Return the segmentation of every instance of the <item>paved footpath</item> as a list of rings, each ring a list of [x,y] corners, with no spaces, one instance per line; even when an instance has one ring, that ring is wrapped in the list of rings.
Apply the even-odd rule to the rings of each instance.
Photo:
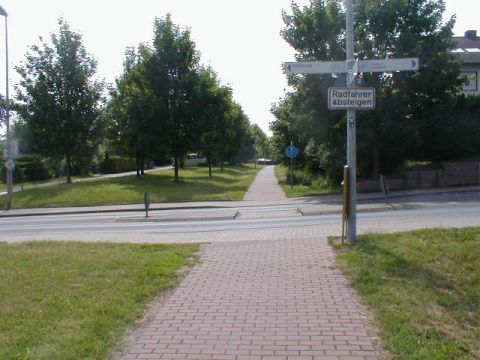
[[[203,247],[201,264],[195,267],[151,321],[139,331],[138,338],[123,359],[217,359],[221,360],[302,359],[376,359],[376,352],[366,329],[362,311],[348,283],[335,265],[332,251],[324,239],[298,240],[284,240],[254,241],[209,244]]]
[[[275,166],[269,165],[259,171],[254,181],[246,193],[243,200],[246,201],[272,201],[288,200],[285,194],[278,184],[277,180],[275,176],[274,171]]]
[[[262,240],[216,242],[202,245],[202,263],[197,265],[170,297],[160,306],[153,318],[133,334],[134,342],[123,355],[121,359],[193,359],[250,360],[377,359],[372,335],[368,333],[364,313],[346,279],[336,267],[333,254],[324,237],[316,236],[308,238],[281,236],[273,236]],[[247,200],[282,200],[286,197],[275,181],[272,166],[262,169],[247,195]]]

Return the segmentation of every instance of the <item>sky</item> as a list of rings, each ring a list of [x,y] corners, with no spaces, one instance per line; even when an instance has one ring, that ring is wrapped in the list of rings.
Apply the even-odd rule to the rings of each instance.
[[[270,112],[271,104],[283,97],[287,84],[281,66],[282,62],[294,60],[294,52],[279,35],[283,27],[282,10],[290,10],[291,0],[200,0],[137,0],[133,2],[106,0],[0,0],[0,4],[8,13],[8,25],[10,97],[14,94],[14,85],[20,81],[14,67],[24,60],[28,47],[39,43],[38,36],[49,39],[49,34],[58,31],[58,20],[61,16],[68,21],[72,29],[82,34],[85,47],[98,61],[98,77],[112,84],[121,71],[126,47],[152,41],[153,33],[153,22],[156,17],[161,17],[170,12],[174,23],[191,29],[191,36],[201,54],[202,63],[211,66],[218,74],[222,84],[232,86],[234,100],[241,105],[252,123],[256,123],[270,136],[269,123],[275,119]],[[446,18],[456,13],[457,19],[454,33],[461,36],[467,30],[477,30],[480,34],[479,0],[446,0]],[[5,32],[3,19],[0,19],[0,93],[5,96]],[[309,0],[293,0],[300,5],[308,4]]]

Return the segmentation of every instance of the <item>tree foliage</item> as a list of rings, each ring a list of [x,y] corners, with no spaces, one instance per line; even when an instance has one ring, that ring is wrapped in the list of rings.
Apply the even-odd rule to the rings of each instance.
[[[108,107],[108,112],[112,127],[112,134],[115,144],[137,158],[142,165],[146,158],[170,156],[174,161],[174,180],[179,182],[179,168],[184,157],[190,152],[201,152],[207,157],[210,169],[210,177],[212,163],[217,162],[223,163],[234,158],[250,139],[249,121],[239,105],[233,101],[231,88],[222,85],[213,69],[202,67],[200,63],[200,55],[196,50],[188,29],[183,29],[173,23],[171,16],[167,14],[166,18],[156,19],[154,25],[154,37],[151,45],[142,44],[138,50],[129,49],[126,54],[123,73],[117,82]]]
[[[356,77],[361,86],[371,86],[377,89],[376,110],[366,112],[357,112],[357,134],[359,174],[363,176],[375,176],[382,172],[392,171],[406,158],[432,158],[435,140],[430,136],[437,117],[453,109],[461,82],[458,78],[458,65],[451,53],[453,18],[443,24],[444,4],[442,0],[357,0],[355,4],[355,53],[357,59],[376,59],[410,57],[420,57],[420,72],[374,73],[363,73]],[[331,86],[345,86],[345,77],[333,78],[329,75],[288,75],[289,85],[295,89],[271,108],[276,119],[271,125],[277,154],[282,156],[284,148],[292,141],[303,151],[298,160],[312,171],[325,173],[333,180],[338,180],[345,157],[345,117],[343,112],[334,112],[327,109],[327,88]],[[292,3],[291,13],[283,13],[285,27],[281,35],[297,52],[296,57],[297,61],[318,61],[345,60],[345,13],[339,2],[334,0],[311,0],[309,5],[302,8]]]
[[[51,34],[51,44],[44,42],[40,37],[41,44],[32,46],[23,64],[17,68],[21,78],[17,93],[17,98],[21,105],[18,110],[20,117],[35,139],[36,150],[42,154],[57,159],[65,158],[66,166],[67,182],[71,181],[72,158],[84,159],[92,156],[96,144],[99,140],[102,127],[100,112],[103,84],[93,79],[96,71],[96,62],[87,52],[82,43],[81,35],[72,31],[66,21],[59,19],[59,34]]]

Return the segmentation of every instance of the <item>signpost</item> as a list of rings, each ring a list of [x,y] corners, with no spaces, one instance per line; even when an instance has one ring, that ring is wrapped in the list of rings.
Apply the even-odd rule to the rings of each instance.
[[[415,71],[419,69],[419,58],[384,59],[374,60],[354,60],[353,12],[353,0],[346,0],[346,61],[300,62],[284,62],[284,69],[287,74],[323,74],[346,73],[346,88],[329,88],[328,97],[328,107],[332,110],[347,110],[347,152],[348,182],[346,178],[348,186],[348,202],[347,239],[351,242],[356,241],[356,115],[355,110],[367,110],[375,108],[375,90],[371,88],[355,88],[355,75],[364,72],[382,72]]]
[[[373,60],[362,60],[358,61],[358,72],[386,72],[409,71],[417,71],[419,68],[419,58],[399,58],[397,59]]]
[[[320,74],[343,73],[351,72],[355,74],[365,72],[386,72],[409,71],[417,71],[419,68],[419,58],[396,58],[394,59],[372,60],[367,60],[349,61],[348,65],[346,61],[314,62],[288,62],[284,63],[284,68],[287,74]]]
[[[344,61],[332,61],[330,62],[288,62],[284,63],[284,67],[287,74],[317,74],[321,73],[325,74],[338,73],[346,73],[346,66]]]
[[[294,179],[293,168],[293,160],[298,154],[298,149],[294,146],[293,145],[293,141],[292,141],[290,146],[287,147],[285,151],[285,153],[288,158],[290,158],[290,173],[289,177],[291,188],[293,188]]]

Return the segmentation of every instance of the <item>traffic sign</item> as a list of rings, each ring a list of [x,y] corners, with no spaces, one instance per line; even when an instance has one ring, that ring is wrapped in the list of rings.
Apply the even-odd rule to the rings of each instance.
[[[18,155],[18,141],[16,140],[9,140],[6,144],[4,151],[4,156],[8,158],[16,158]]]
[[[9,170],[13,170],[15,167],[15,163],[12,159],[8,159],[5,163],[5,167]]]
[[[288,62],[284,63],[284,68],[287,74],[318,74],[345,73],[348,71],[355,73],[370,72],[384,72],[407,71],[415,71],[419,69],[419,58],[399,58],[397,59],[374,60],[342,61],[312,62]]]
[[[392,58],[394,59],[374,60],[362,60],[358,61],[358,72],[384,72],[407,71],[415,71],[419,69],[419,58],[397,58],[399,59]]]
[[[346,73],[346,65],[345,61],[330,61],[326,62],[288,62],[284,63],[284,68],[287,74],[321,74],[342,73]]]
[[[328,90],[328,108],[331,110],[370,110],[375,108],[375,88],[359,88],[337,87],[330,87]]]
[[[288,146],[286,149],[285,153],[287,157],[291,158],[291,159],[295,158],[298,154],[298,149],[294,146]]]

